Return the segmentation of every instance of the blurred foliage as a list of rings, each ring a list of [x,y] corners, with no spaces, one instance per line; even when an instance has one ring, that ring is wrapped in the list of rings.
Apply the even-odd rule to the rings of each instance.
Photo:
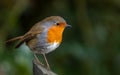
[[[33,55],[31,51],[24,45],[17,49],[14,49],[15,42],[14,44],[7,45],[7,46],[4,44],[7,39],[17,36],[22,35],[28,31],[36,22],[43,19],[48,16],[57,15],[64,17],[67,20],[68,24],[72,24],[72,29],[66,29],[64,33],[63,40],[63,41],[60,47],[56,50],[55,51],[48,54],[47,55],[48,60],[53,71],[60,75],[120,75],[120,33],[120,1],[118,0],[0,0],[0,75],[32,75],[32,65]]]

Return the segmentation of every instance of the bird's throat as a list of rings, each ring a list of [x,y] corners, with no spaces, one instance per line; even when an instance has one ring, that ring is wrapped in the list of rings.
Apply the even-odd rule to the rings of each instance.
[[[61,43],[62,39],[62,35],[64,28],[64,27],[51,26],[53,27],[49,28],[48,32],[48,36],[47,39],[49,43],[51,43],[56,42]]]

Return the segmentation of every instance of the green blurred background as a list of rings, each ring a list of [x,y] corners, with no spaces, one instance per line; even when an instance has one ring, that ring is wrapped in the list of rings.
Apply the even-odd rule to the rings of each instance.
[[[5,40],[18,36],[22,35],[28,31],[35,23],[45,18],[46,17],[54,15],[58,15],[64,17],[68,23],[68,24],[72,25],[72,29],[66,29],[64,33],[63,40],[63,41],[60,47],[56,50],[48,54],[47,55],[48,60],[52,70],[59,75],[120,75],[120,21],[120,0],[0,0],[0,75],[32,75],[32,65],[33,55],[29,48],[24,45],[17,49],[14,49],[15,43],[9,45],[5,45]],[[40,59],[42,60],[42,58],[40,55]]]

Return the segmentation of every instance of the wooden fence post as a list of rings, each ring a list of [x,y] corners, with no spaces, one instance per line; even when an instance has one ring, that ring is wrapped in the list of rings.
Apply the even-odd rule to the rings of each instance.
[[[42,65],[35,63],[37,62],[33,60],[33,75],[57,75],[57,74],[53,72],[50,70],[49,70]]]

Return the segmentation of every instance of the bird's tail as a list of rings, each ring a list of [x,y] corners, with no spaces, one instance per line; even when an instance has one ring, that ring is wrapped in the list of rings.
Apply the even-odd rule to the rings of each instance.
[[[12,39],[6,41],[5,43],[8,44],[13,42],[17,40],[19,40],[24,36],[20,36],[16,37]]]

